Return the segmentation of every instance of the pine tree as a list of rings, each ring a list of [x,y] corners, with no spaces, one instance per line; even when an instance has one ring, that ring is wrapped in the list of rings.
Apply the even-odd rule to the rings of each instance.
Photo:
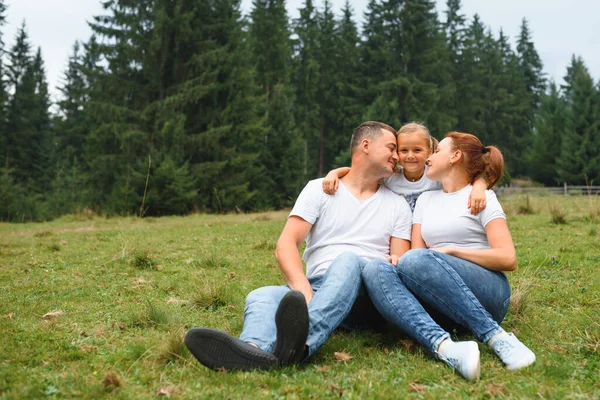
[[[560,94],[559,90],[554,82],[550,82],[548,93],[542,95],[540,101],[540,106],[536,114],[533,136],[532,145],[527,154],[529,176],[536,181],[549,186],[555,185],[559,183],[556,164],[561,152],[561,148],[562,138],[565,131],[565,122],[567,118],[566,105]]]
[[[527,20],[523,19],[517,44],[517,52],[519,60],[519,65],[524,78],[525,90],[528,96],[529,108],[527,117],[531,123],[533,116],[539,105],[541,95],[543,94],[545,87],[545,81],[542,62],[535,48],[528,25]]]
[[[319,134],[320,130],[318,100],[318,86],[320,79],[320,68],[318,60],[319,32],[317,17],[317,12],[313,5],[312,0],[306,0],[303,8],[300,9],[300,17],[294,21],[294,32],[297,36],[294,46],[294,66],[292,82],[294,86],[296,95],[296,119],[299,133],[303,141],[304,148],[303,171],[301,180],[305,182],[318,175],[319,157],[318,146],[315,150],[315,144],[319,144]]]
[[[91,89],[86,78],[86,70],[84,66],[84,57],[89,57],[89,54],[82,54],[80,42],[76,41],[73,46],[73,52],[69,57],[67,68],[62,79],[62,85],[58,89],[63,97],[57,102],[59,114],[54,118],[55,144],[55,159],[52,164],[55,172],[53,187],[52,206],[56,214],[75,212],[86,205],[85,169],[82,163],[85,140],[91,128],[89,113],[91,108],[88,103]]]
[[[401,36],[402,60],[403,68],[409,78],[410,84],[405,98],[401,100],[405,114],[406,120],[423,120],[433,132],[442,133],[449,131],[455,126],[456,122],[453,97],[455,88],[451,85],[452,77],[451,73],[446,67],[452,63],[452,58],[446,46],[444,34],[435,9],[435,2],[428,0],[406,0],[400,14],[402,32]]]
[[[328,140],[329,155],[338,156],[342,153],[348,153],[350,135],[361,122],[364,111],[361,101],[361,76],[360,39],[356,25],[353,19],[353,11],[348,0],[346,1],[342,11],[342,15],[336,26],[337,48],[335,60],[336,66],[337,84],[334,121],[335,131]],[[335,168],[340,166],[334,158],[328,167]]]
[[[448,55],[450,60],[444,68],[450,76],[448,84],[448,88],[442,95],[446,100],[455,119],[453,129],[457,129],[457,125],[460,121],[460,112],[464,99],[458,95],[461,91],[459,82],[463,79],[461,72],[464,66],[462,64],[463,54],[466,44],[466,18],[461,11],[461,0],[447,0],[445,13],[446,17],[443,27],[446,37]]]
[[[260,149],[259,161],[264,169],[261,188],[256,194],[257,202],[271,207],[280,208],[290,204],[290,199],[295,198],[299,191],[302,160],[301,141],[296,128],[293,110],[293,92],[290,84],[292,47],[285,4],[283,0],[256,0],[251,15],[251,22],[249,32],[249,41],[256,70],[256,81],[263,89],[265,106],[265,137]]]
[[[6,105],[8,100],[8,96],[5,79],[5,66],[3,60],[5,52],[5,44],[3,40],[3,32],[1,30],[6,23],[6,6],[4,0],[0,0],[0,93],[0,184],[0,220],[8,219],[14,204],[14,193],[11,189],[14,183],[9,173],[8,142],[9,144],[8,132],[6,128]]]
[[[598,182],[600,175],[598,169],[598,157],[597,138],[599,134],[598,123],[596,116],[596,101],[597,95],[593,81],[586,66],[581,58],[573,56],[565,78],[565,96],[568,107],[568,116],[566,122],[566,128],[562,140],[560,157],[557,161],[558,175],[561,181],[573,185],[588,184],[593,181]]]
[[[476,13],[466,30],[464,48],[460,55],[456,73],[458,79],[456,83],[457,93],[456,91],[458,118],[456,129],[477,135],[485,143],[489,143],[486,133],[485,115],[487,110],[484,100],[488,97],[489,87],[485,80],[489,73],[489,66],[482,61],[486,58],[486,42],[485,27]]]
[[[397,127],[409,118],[405,102],[410,85],[406,69],[407,65],[404,61],[403,23],[400,18],[404,1],[397,0],[382,2],[371,0],[368,4],[364,15],[363,34],[364,39],[361,48],[362,67],[361,72],[363,77],[361,84],[364,89],[362,102],[366,108],[362,119],[368,119],[384,121],[392,126]]]

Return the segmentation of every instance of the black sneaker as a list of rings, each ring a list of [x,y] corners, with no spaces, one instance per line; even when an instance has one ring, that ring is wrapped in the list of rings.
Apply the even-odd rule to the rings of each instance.
[[[206,328],[193,328],[185,335],[185,343],[187,347],[197,360],[206,367],[217,370],[221,369],[230,370],[261,370],[274,368],[278,367],[279,363],[278,359],[272,354],[257,348],[245,342],[222,331]]]
[[[273,353],[278,359],[282,366],[298,363],[304,360],[305,347],[309,329],[309,321],[307,305],[304,295],[298,291],[289,291],[282,299],[278,307],[275,318],[277,329],[277,335],[275,349]]]

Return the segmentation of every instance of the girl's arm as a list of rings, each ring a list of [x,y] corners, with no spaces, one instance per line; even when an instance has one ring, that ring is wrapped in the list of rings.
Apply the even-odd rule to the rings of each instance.
[[[503,218],[496,218],[489,222],[485,227],[488,240],[491,247],[490,249],[470,249],[446,247],[431,249],[450,255],[467,260],[493,271],[511,271],[515,270],[517,265],[516,258],[516,253],[510,232],[506,222]]]
[[[421,248],[425,248],[427,247],[421,235],[421,224],[413,224],[412,226],[411,241],[411,247],[412,249]]]
[[[473,188],[470,194],[468,201],[468,207],[472,215],[475,215],[485,209],[486,205],[486,196],[485,191],[487,188],[487,182],[480,175],[473,184]]]
[[[323,190],[326,194],[333,195],[338,189],[339,183],[339,179],[347,175],[350,171],[350,167],[340,167],[329,172],[322,182],[322,186]]]
[[[392,237],[390,241],[390,256],[385,260],[391,263],[395,266],[397,266],[398,260],[406,251],[410,250],[411,246],[411,242],[407,240],[394,237]]]

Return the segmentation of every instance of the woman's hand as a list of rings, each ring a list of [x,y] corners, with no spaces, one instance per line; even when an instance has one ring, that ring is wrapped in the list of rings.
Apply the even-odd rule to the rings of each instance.
[[[440,247],[436,248],[431,248],[431,250],[445,254],[449,255],[453,255],[454,248],[452,247]]]
[[[399,258],[399,256],[397,255],[393,254],[386,258],[386,261],[390,263],[395,266],[397,266]]]
[[[330,171],[324,179],[322,183],[322,186],[323,190],[326,194],[333,195],[338,189],[339,184],[339,180],[337,172],[333,171]]]

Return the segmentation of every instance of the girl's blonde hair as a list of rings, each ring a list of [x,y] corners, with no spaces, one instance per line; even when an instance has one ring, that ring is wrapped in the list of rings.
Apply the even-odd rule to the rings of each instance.
[[[410,122],[405,124],[398,130],[397,135],[398,138],[403,135],[409,135],[416,134],[420,136],[428,142],[429,148],[431,152],[435,152],[437,148],[438,144],[438,140],[432,137],[428,129],[424,124],[417,122]]]

